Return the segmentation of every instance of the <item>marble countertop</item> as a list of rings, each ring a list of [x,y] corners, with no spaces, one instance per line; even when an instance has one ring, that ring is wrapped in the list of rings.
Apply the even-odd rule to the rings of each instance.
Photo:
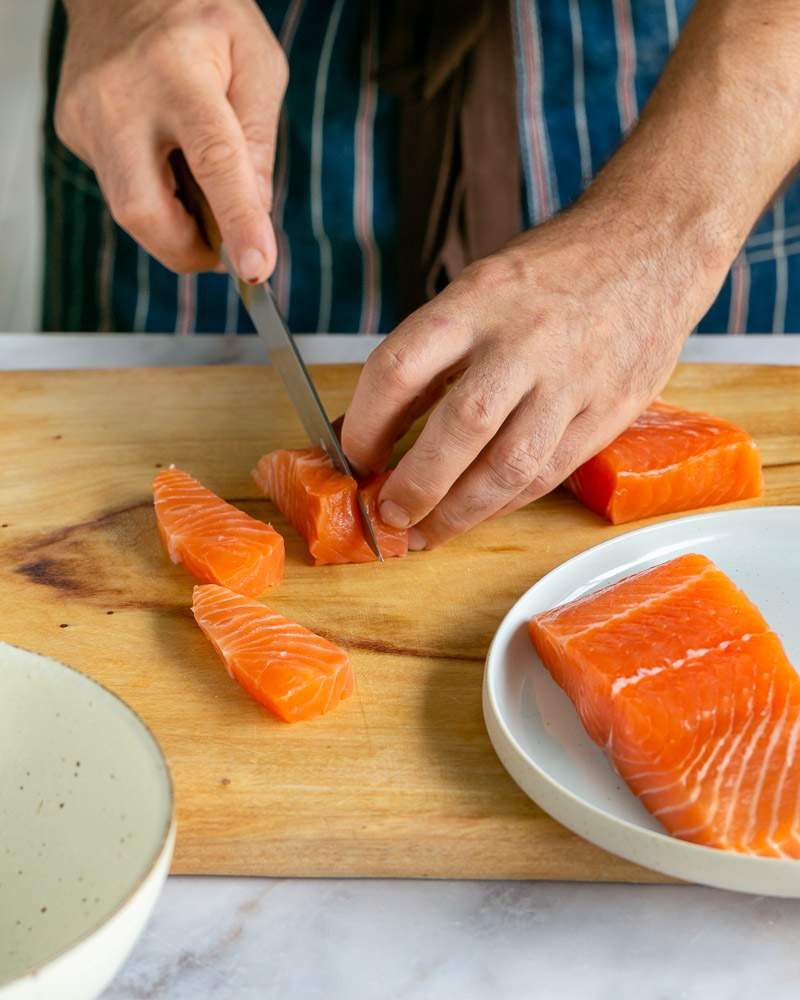
[[[690,886],[648,886],[553,883],[170,877],[145,934],[103,1000],[205,1000],[265,1000],[439,1000],[519,1000],[537,997],[565,1000],[747,1000],[758,995],[780,1000],[797,997],[800,978],[800,902],[749,896]],[[215,363],[259,363],[261,355],[257,338],[128,336],[0,335],[0,369]],[[683,354],[686,360],[800,364],[800,337],[708,337],[692,337]],[[360,361],[377,341],[376,337],[314,336],[297,338],[308,362]]]

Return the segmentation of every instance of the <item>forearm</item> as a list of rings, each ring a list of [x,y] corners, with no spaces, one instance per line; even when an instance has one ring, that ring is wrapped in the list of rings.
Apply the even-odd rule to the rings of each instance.
[[[648,254],[685,255],[683,265],[697,295],[695,314],[706,309],[753,224],[800,157],[800,6],[793,0],[700,0],[686,25],[682,37],[635,129],[580,201],[589,216],[648,247]]]

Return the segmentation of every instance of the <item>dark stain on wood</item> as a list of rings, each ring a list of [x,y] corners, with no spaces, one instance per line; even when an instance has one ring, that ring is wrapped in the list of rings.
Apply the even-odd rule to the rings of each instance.
[[[331,634],[320,629],[315,630],[330,641],[346,648],[356,649],[394,656],[405,656],[417,658],[483,663],[485,656],[466,652],[447,652],[443,650],[425,649],[390,643],[384,640],[358,636],[352,637]]]
[[[84,581],[75,577],[70,571],[70,563],[45,557],[36,560],[30,561],[16,567],[15,572],[26,577],[33,582],[78,596],[85,597],[94,596],[94,590],[86,585]]]

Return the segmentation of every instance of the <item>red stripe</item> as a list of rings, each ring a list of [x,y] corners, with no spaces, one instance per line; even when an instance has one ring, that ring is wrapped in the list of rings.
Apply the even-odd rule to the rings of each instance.
[[[524,59],[528,86],[527,115],[534,183],[539,211],[539,218],[533,221],[543,221],[552,213],[547,175],[546,156],[541,130],[543,125],[542,88],[542,77],[539,56],[539,27],[533,3],[524,3],[525,14],[521,20]]]
[[[736,335],[742,335],[745,331],[749,306],[750,269],[744,252],[742,252],[731,267],[731,303],[729,317],[729,333]]]
[[[196,276],[192,274],[183,274],[178,277],[178,313],[176,325],[176,333],[184,336],[194,332],[196,313],[195,303],[196,297]]]
[[[635,65],[636,61],[635,42],[630,4],[630,0],[614,0],[614,15],[618,54],[617,96],[620,118],[620,123],[623,134],[627,134],[635,123],[638,111],[635,88]]]

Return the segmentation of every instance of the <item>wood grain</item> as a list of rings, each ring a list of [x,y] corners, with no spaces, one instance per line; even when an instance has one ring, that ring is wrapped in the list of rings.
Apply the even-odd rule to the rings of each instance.
[[[607,526],[561,492],[436,551],[378,565],[311,568],[298,537],[260,496],[248,473],[263,451],[304,444],[303,433],[268,368],[212,368],[0,373],[0,638],[69,662],[118,692],[152,727],[169,757],[177,792],[179,827],[175,872],[316,875],[547,878],[657,881],[661,878],[595,848],[550,820],[516,788],[499,763],[484,732],[480,699],[483,659],[493,632],[509,606],[539,577],[571,555],[627,529]],[[159,547],[150,501],[150,482],[157,469],[174,461],[218,493],[273,524],[287,536],[287,582],[268,596],[275,608],[351,648],[357,676],[358,693],[331,715],[314,723],[286,726],[267,715],[230,680],[189,615],[192,579],[166,561]],[[765,504],[800,503],[800,369],[727,366],[682,366],[665,394],[669,399],[735,419],[755,433],[767,466]],[[344,410],[358,373],[354,365],[317,368],[316,380],[330,413]]]

